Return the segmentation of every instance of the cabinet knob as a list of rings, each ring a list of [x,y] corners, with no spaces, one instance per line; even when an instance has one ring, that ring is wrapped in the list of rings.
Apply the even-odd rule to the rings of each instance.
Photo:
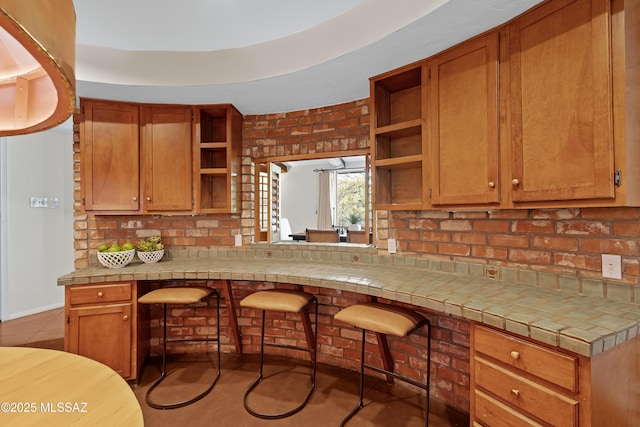
[[[133,197],[132,198],[132,199],[134,202],[137,201],[137,197],[135,196]]]
[[[123,318],[124,321],[128,320],[128,315],[124,315]]]
[[[513,389],[510,391],[513,396],[518,397],[519,397],[519,390],[517,389]]]
[[[146,199],[149,203],[151,201],[151,197],[146,197]]]
[[[488,183],[488,185],[490,188],[494,188],[495,186],[495,182],[491,181]]]
[[[513,178],[515,179],[512,179],[512,184],[514,187],[519,185],[519,180],[517,178]]]
[[[98,292],[97,296],[99,297],[103,297],[103,292]]]
[[[517,351],[511,351],[510,354],[511,358],[515,360],[518,360],[520,356],[520,353]]]

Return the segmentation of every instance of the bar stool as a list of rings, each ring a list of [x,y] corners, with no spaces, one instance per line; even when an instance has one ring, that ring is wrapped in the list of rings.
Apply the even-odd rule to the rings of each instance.
[[[138,302],[142,304],[162,304],[164,312],[163,336],[162,371],[160,376],[150,387],[146,392],[145,399],[148,405],[153,408],[160,409],[172,409],[182,407],[188,405],[201,399],[210,392],[220,377],[220,297],[217,290],[209,287],[168,287],[156,289],[147,293],[139,298]],[[189,399],[173,403],[158,403],[152,400],[150,396],[152,392],[172,372],[166,373],[166,352],[168,342],[211,342],[213,341],[217,342],[217,374],[206,390],[195,396]],[[197,303],[214,296],[216,297],[216,337],[198,338],[179,338],[167,340],[167,305],[187,305]]]
[[[315,296],[306,292],[291,290],[273,290],[256,291],[240,301],[240,307],[262,310],[259,376],[247,389],[244,396],[244,407],[251,415],[263,419],[281,419],[292,415],[302,410],[309,400],[315,388],[316,371],[317,365],[316,349],[318,318],[318,302]],[[286,348],[310,353],[312,365],[311,378],[311,386],[303,402],[294,408],[286,412],[269,414],[256,411],[249,406],[247,401],[250,394],[263,380],[264,352],[265,346]],[[303,347],[273,342],[265,342],[265,319],[267,311],[295,313],[300,313],[308,347]],[[315,303],[315,331],[312,327],[309,318],[308,308],[311,303]]]
[[[335,314],[334,319],[338,320],[358,328],[362,329],[362,345],[360,367],[359,401],[356,407],[345,417],[340,425],[344,426],[363,406],[364,388],[364,369],[367,368],[387,375],[426,390],[426,415],[425,426],[428,427],[429,417],[430,362],[431,346],[431,325],[429,320],[415,311],[392,305],[375,302],[352,305]],[[389,370],[365,363],[365,339],[366,331],[371,331],[385,336],[390,335],[405,337],[424,326],[426,326],[428,336],[427,347],[427,358],[426,383],[422,383]]]

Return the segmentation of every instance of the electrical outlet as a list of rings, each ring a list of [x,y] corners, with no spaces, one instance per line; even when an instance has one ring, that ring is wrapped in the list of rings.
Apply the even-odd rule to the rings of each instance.
[[[602,274],[604,278],[622,279],[621,264],[621,256],[619,255],[602,254]]]
[[[396,253],[397,249],[397,243],[396,239],[390,239],[392,238],[388,239],[388,251],[391,255],[392,254]]]
[[[242,246],[242,235],[240,234],[238,234],[234,236],[235,238],[235,246]]]

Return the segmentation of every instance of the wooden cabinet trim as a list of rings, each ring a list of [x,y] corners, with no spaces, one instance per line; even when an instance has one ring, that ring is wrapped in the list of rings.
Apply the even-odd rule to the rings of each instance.
[[[473,329],[475,351],[514,368],[528,373],[565,389],[570,392],[578,392],[578,357],[568,355],[518,338],[501,333],[482,326],[478,326]]]

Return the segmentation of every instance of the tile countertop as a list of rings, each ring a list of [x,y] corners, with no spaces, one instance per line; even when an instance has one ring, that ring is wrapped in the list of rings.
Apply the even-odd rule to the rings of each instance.
[[[193,250],[168,251],[163,260],[155,264],[145,264],[136,260],[124,268],[108,269],[98,264],[66,274],[57,280],[60,286],[130,280],[174,280],[195,279],[280,282],[321,287],[367,294],[430,309],[486,324],[589,357],[601,353],[638,336],[640,325],[640,307],[635,300],[640,298],[640,290],[631,285],[621,284],[629,288],[628,292],[620,291],[620,284],[546,274],[525,270],[453,261],[434,260],[418,257],[382,255],[373,247],[302,244],[256,244],[247,249]]]

